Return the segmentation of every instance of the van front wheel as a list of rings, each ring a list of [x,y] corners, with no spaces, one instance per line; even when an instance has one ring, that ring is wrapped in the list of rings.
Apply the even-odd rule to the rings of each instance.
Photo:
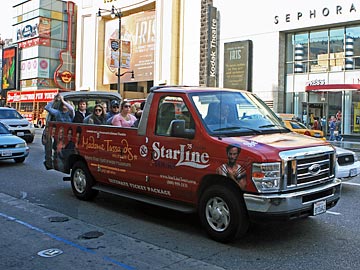
[[[211,186],[205,190],[200,199],[199,206],[199,210],[200,220],[202,224],[211,238],[217,241],[225,243],[236,239],[247,231],[249,224],[248,218],[244,203],[240,193],[235,192],[226,186],[218,185]]]
[[[92,189],[92,187],[95,183],[95,182],[93,178],[86,165],[81,161],[77,161],[72,168],[71,177],[71,184],[73,192],[76,197],[81,200],[90,200],[96,197],[99,191]]]

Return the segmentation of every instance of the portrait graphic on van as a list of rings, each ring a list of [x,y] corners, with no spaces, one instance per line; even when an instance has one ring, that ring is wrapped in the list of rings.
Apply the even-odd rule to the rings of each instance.
[[[216,173],[220,175],[222,175],[234,180],[239,185],[241,189],[245,189],[246,185],[246,172],[244,167],[237,163],[237,160],[241,151],[241,147],[238,145],[231,144],[233,145],[228,145],[226,148],[226,154],[228,159],[227,163],[222,164],[216,169]]]

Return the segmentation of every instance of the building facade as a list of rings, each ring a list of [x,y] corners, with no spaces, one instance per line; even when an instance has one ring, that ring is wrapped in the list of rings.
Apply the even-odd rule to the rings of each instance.
[[[226,46],[232,42],[251,41],[252,50],[251,61],[251,77],[252,91],[257,94],[277,112],[293,113],[305,123],[311,126],[314,119],[324,119],[324,130],[327,131],[328,120],[332,116],[340,115],[341,133],[348,135],[357,135],[360,131],[359,95],[360,65],[360,4],[355,1],[347,0],[311,1],[307,0],[289,3],[285,0],[278,0],[269,2],[251,1],[243,5],[234,0],[224,1],[214,0],[214,4],[218,9],[221,15],[220,40],[221,52],[220,66],[225,67],[229,61],[226,57]],[[227,84],[226,70],[220,68],[220,83]]]
[[[75,90],[75,47],[76,27],[75,23],[76,13],[76,7],[75,3],[70,1],[50,0],[33,0],[29,1],[19,1],[13,7],[13,42],[12,46],[6,49],[8,58],[3,60],[3,64],[8,65],[5,69],[7,75],[2,77],[2,84],[4,93],[6,93],[6,100],[7,104],[15,108],[30,120],[36,123],[43,120],[44,116],[44,107],[46,103],[52,100],[54,95],[59,91],[68,91]]]
[[[83,0],[79,4],[77,23],[78,27],[77,50],[77,76],[76,89],[119,91],[124,98],[145,98],[151,86],[161,84],[180,84],[185,83],[195,85],[199,85],[200,41],[200,24],[201,2],[178,0],[166,1],[142,0],[106,1],[102,2],[98,1]],[[122,57],[120,75],[120,86],[117,90],[118,72],[117,58],[119,57],[117,46],[112,46],[119,37],[119,26],[121,30],[121,47]],[[113,8],[116,15],[121,14],[121,23],[118,16],[110,16]],[[131,78],[130,70],[134,72],[134,78]]]

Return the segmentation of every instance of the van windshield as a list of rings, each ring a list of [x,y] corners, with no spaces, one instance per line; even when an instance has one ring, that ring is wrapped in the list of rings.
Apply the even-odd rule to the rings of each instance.
[[[231,91],[211,91],[191,94],[191,99],[195,106],[201,119],[203,124],[211,135],[235,136],[234,133],[243,135],[252,134],[263,134],[285,132],[290,132],[276,115],[264,102],[254,95],[250,93]]]

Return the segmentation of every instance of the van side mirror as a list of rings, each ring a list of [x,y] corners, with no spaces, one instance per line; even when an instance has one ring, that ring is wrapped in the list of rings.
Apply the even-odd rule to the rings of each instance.
[[[170,133],[172,137],[177,137],[193,139],[195,135],[195,130],[193,129],[185,129],[185,120],[172,120],[170,126]]]

